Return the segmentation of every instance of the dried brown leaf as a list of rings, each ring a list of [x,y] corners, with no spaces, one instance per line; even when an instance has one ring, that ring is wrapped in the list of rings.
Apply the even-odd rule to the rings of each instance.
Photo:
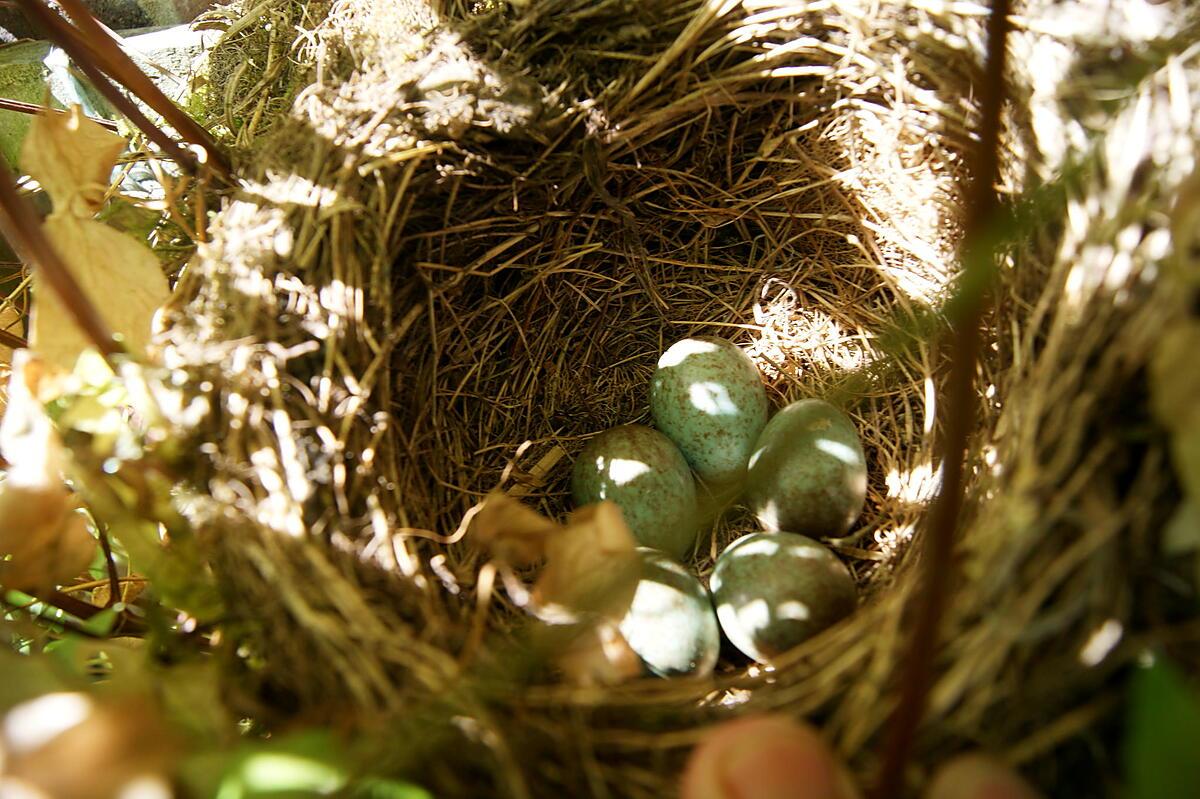
[[[542,614],[559,612],[571,616],[593,616],[618,621],[624,616],[633,600],[640,574],[640,561],[635,542],[624,521],[619,506],[606,501],[579,509],[570,518],[560,534],[551,537],[546,544],[546,565],[534,586],[533,596]]]
[[[144,787],[150,779],[162,785],[156,796],[168,792],[164,777],[176,754],[175,742],[156,708],[139,697],[123,697],[120,701],[102,702],[84,693],[52,693],[32,699],[11,709],[0,724],[0,749],[5,767],[0,775],[0,796],[50,796],[56,799],[87,799],[133,795],[138,784]]]
[[[588,628],[571,638],[556,661],[566,679],[572,683],[579,686],[612,685],[641,675],[643,668],[641,662],[615,624],[606,620]]]
[[[475,540],[488,547],[493,555],[507,566],[526,566],[543,559],[545,563],[534,586],[528,610],[547,624],[538,631],[540,645],[555,653],[554,658],[567,679],[579,685],[611,684],[640,674],[640,662],[616,627],[632,602],[640,575],[641,559],[618,506],[608,501],[580,508],[561,526],[501,492],[490,495],[474,521]]]
[[[11,464],[0,487],[0,555],[11,556],[0,564],[0,583],[8,588],[35,591],[61,585],[85,570],[95,554],[96,542],[87,529],[86,519],[78,514],[74,498],[62,479],[62,449],[52,424],[34,395],[41,376],[40,363],[27,349],[15,352],[14,368],[9,385],[9,405],[0,426],[0,448]]]
[[[74,510],[69,496],[58,497],[25,490],[5,484],[0,490],[0,554],[10,555],[9,559],[0,563],[0,584],[7,588],[31,592],[46,590],[65,584],[85,571],[93,560],[97,546],[95,538],[89,533],[86,519]],[[33,521],[28,527],[17,526],[13,517]],[[24,505],[36,508],[45,513],[41,518],[31,519],[34,512]]]
[[[472,529],[476,542],[490,551],[495,558],[508,565],[520,568],[532,564],[544,557],[547,540],[562,530],[562,526],[538,513],[515,499],[500,491],[495,491],[488,495],[474,520]]]
[[[126,604],[134,602],[144,591],[147,584],[143,578],[121,580],[119,587],[119,597],[117,601]],[[110,604],[111,592],[111,585],[106,581],[91,591],[91,602],[98,607],[106,607]]]

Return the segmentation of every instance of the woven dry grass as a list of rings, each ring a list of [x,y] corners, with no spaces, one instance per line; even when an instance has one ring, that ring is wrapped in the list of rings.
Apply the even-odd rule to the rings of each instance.
[[[935,406],[946,363],[937,323],[955,281],[963,150],[970,145],[983,9],[970,4],[675,0],[553,0],[524,4],[339,1],[330,6],[259,6],[224,45],[309,67],[285,114],[270,93],[294,91],[266,74],[250,93],[242,73],[228,77],[245,186],[227,200],[180,280],[163,354],[208,412],[176,421],[195,448],[182,471],[193,490],[185,505],[230,611],[220,625],[232,706],[271,725],[309,718],[389,731],[379,756],[446,796],[668,796],[682,755],[713,720],[773,708],[815,719],[856,767],[869,771],[894,695],[923,510],[937,483],[934,441],[945,412]],[[1150,343],[1189,308],[1172,280],[1168,214],[1196,155],[1196,61],[1183,11],[1137,43],[1122,26],[1070,30],[1034,3],[1018,19],[1003,193],[1016,197],[1058,178],[1012,231],[987,318],[968,511],[958,539],[962,565],[912,782],[940,757],[980,744],[1026,766],[1051,791],[1080,785],[1056,770],[1080,757],[1103,784],[1108,737],[1088,731],[1114,714],[1113,675],[1150,640],[1194,641],[1158,582],[1157,532],[1178,494],[1139,387]],[[464,524],[487,491],[501,487],[555,517],[565,512],[568,464],[590,434],[645,417],[648,376],[664,346],[690,333],[718,333],[744,346],[761,367],[774,403],[823,395],[848,408],[866,442],[871,480],[866,514],[849,537],[833,542],[864,588],[856,616],[763,671],[727,661],[711,681],[642,681],[604,690],[568,687],[519,649],[523,624]],[[699,572],[751,521],[735,514],[717,525],[694,556]],[[1117,77],[1101,55],[1123,38],[1142,72]],[[1122,641],[1090,663],[1087,644],[1103,625],[1120,624]]]

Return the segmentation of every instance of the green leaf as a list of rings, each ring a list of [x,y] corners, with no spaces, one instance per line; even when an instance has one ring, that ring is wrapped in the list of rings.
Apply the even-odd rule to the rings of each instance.
[[[0,674],[4,675],[0,682],[0,713],[14,705],[43,694],[64,690],[67,686],[58,669],[47,657],[36,655],[23,655],[0,648]]]
[[[289,753],[264,752],[249,756],[241,764],[236,773],[235,781],[238,786],[237,796],[293,795],[299,793],[310,793],[318,795],[328,795],[340,789],[345,783],[345,774],[333,765],[313,758]],[[225,785],[218,796],[225,799]]]
[[[138,573],[146,575],[166,603],[186,611],[202,622],[217,618],[222,611],[221,599],[202,565],[202,560],[191,537],[173,538],[169,547],[164,547],[158,533],[158,525],[126,515],[120,518],[109,520],[109,531],[124,547],[129,554],[130,562]]]
[[[1196,755],[1197,743],[1200,739],[1200,701],[1177,669],[1159,656],[1148,667],[1139,668],[1132,679],[1128,728],[1124,751],[1128,799],[1193,799],[1200,796],[1200,759]]]
[[[420,787],[407,782],[385,779],[370,778],[361,781],[349,794],[353,799],[433,799],[432,794]]]
[[[197,741],[214,742],[227,738],[233,734],[234,725],[222,699],[218,665],[212,657],[165,668],[154,674],[166,717],[178,728],[186,732]]]
[[[120,603],[105,609],[91,618],[82,622],[80,626],[86,632],[99,637],[107,637],[112,631],[124,607]]]
[[[341,749],[329,735],[315,732],[296,736],[270,745],[255,747],[234,759],[222,779],[215,799],[273,799],[330,796],[342,790],[348,781],[348,773],[343,761]]]
[[[1177,473],[1187,495],[1194,500],[1200,500],[1200,370],[1194,369],[1194,354],[1200,346],[1200,321],[1191,320],[1179,324],[1167,331],[1158,342],[1150,364],[1150,379],[1152,406],[1156,417],[1172,434],[1171,449]]]

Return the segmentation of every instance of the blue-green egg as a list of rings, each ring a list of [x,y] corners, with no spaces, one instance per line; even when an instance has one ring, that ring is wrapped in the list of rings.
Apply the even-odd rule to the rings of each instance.
[[[744,500],[766,530],[785,530],[811,536],[834,537],[845,534],[859,517],[864,504],[867,486],[866,460],[856,428],[849,418],[828,403],[818,399],[807,399],[790,404],[775,415],[763,430],[750,457]]]
[[[651,412],[657,427],[676,444],[698,476],[710,485],[728,484],[742,477],[758,436],[767,422],[768,400],[758,369],[742,350],[727,340],[708,336],[697,336],[677,342],[661,356],[652,380],[650,395]]]
[[[711,672],[718,658],[720,642],[717,620],[708,591],[699,580],[684,567],[656,550],[639,547],[643,559],[642,572],[631,607],[619,626],[621,633],[649,671],[659,676],[704,675]]]
[[[710,589],[721,629],[727,639],[741,652],[760,663],[767,663],[853,612],[857,604],[855,584],[847,568],[829,549],[807,537],[787,532],[760,532],[739,538],[720,554],[710,578]]]
[[[624,425],[601,433],[592,439],[575,462],[572,478],[572,495],[577,506],[608,499],[618,505],[633,536],[639,544],[660,550],[676,558],[684,558],[695,546],[698,530],[695,482],[687,463],[677,447],[662,433],[642,425]]]

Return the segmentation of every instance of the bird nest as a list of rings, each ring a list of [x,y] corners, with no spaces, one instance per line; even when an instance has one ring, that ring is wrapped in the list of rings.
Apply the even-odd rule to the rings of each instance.
[[[232,70],[212,99],[240,145],[241,188],[226,198],[180,278],[163,340],[163,359],[189,399],[178,413],[180,501],[224,608],[216,623],[231,707],[270,726],[311,719],[386,734],[379,761],[421,779],[440,796],[669,796],[685,751],[715,721],[769,709],[812,719],[857,769],[872,770],[896,698],[921,563],[924,521],[942,471],[947,304],[958,289],[965,163],[980,117],[972,88],[981,76],[986,10],[967,3],[860,3],[849,0],[545,0],[263,3],[231,28],[214,59],[251,59],[266,71]],[[1196,151],[1196,55],[1180,58],[1187,17],[1179,10],[1132,29],[1101,3],[1072,18],[1034,1],[1015,18],[999,190],[1010,202],[985,311],[953,589],[911,779],[954,750],[981,745],[1028,769],[1041,784],[1080,786],[1076,759],[1106,776],[1114,675],[1178,616],[1173,599],[1143,581],[1163,564],[1158,535],[1180,493],[1143,386],[1154,341],[1189,310],[1173,272],[1168,219]],[[555,519],[569,511],[569,464],[591,436],[613,425],[647,420],[648,380],[663,349],[691,333],[728,337],[758,364],[774,406],[818,396],[843,407],[861,431],[870,475],[865,512],[848,536],[827,541],[858,579],[863,600],[854,616],[762,669],[727,657],[712,677],[583,686],[564,681],[522,643],[530,622],[469,523],[491,492],[502,491]],[[750,515],[732,512],[705,533],[691,563],[703,578],[726,543],[754,528]],[[1121,72],[1108,63],[1116,46],[1127,53]]]

